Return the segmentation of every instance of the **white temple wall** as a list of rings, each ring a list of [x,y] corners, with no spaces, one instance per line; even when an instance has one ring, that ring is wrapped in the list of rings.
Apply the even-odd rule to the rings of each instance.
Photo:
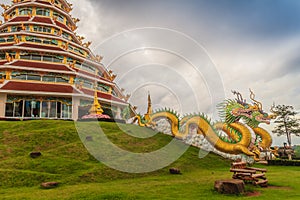
[[[78,117],[80,102],[80,98],[78,97],[73,97],[72,100],[72,111],[73,109],[72,115],[72,119],[76,121],[77,119],[78,121],[79,115]]]
[[[0,117],[5,117],[5,108],[7,96],[7,94],[0,93]]]

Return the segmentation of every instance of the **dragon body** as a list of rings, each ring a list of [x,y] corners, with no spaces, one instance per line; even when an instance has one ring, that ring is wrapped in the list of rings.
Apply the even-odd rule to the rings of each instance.
[[[134,122],[137,122],[139,126],[155,128],[156,124],[155,122],[160,119],[166,119],[170,123],[172,135],[179,139],[185,139],[190,133],[190,127],[194,127],[197,129],[197,133],[202,135],[219,151],[230,154],[244,154],[248,156],[254,156],[255,159],[258,159],[260,153],[258,149],[269,149],[272,143],[272,139],[269,133],[265,130],[259,127],[260,122],[269,124],[273,116],[263,112],[261,104],[254,99],[253,93],[251,90],[251,99],[255,102],[252,104],[248,104],[242,97],[240,93],[234,92],[238,98],[234,100],[226,100],[218,106],[220,117],[222,118],[222,122],[212,123],[204,114],[194,114],[186,116],[180,119],[177,113],[171,110],[166,109],[152,112],[151,99],[149,94],[148,101],[148,111],[144,116],[138,115],[135,117]],[[252,134],[249,129],[252,129],[256,135],[255,144],[253,144]],[[226,137],[223,136],[220,132],[225,133]]]

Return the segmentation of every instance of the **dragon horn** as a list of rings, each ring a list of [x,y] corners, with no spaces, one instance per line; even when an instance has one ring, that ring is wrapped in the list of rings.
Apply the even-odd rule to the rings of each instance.
[[[250,95],[250,99],[254,101],[254,102],[258,107],[261,111],[262,110],[262,106],[263,107],[261,102],[257,102],[259,101],[255,100],[255,96],[254,92],[250,89],[249,89],[251,94]]]
[[[240,92],[234,91],[232,91],[233,94],[237,96],[237,100],[241,102],[244,102],[244,100]]]

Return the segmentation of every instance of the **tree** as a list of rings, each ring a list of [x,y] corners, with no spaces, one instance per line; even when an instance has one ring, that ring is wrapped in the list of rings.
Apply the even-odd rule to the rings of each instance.
[[[275,106],[272,110],[277,116],[277,117],[274,123],[277,124],[272,132],[276,134],[276,132],[278,136],[285,135],[286,135],[289,146],[291,146],[292,142],[292,137],[291,139],[292,134],[297,135],[295,136],[300,136],[300,126],[299,121],[296,117],[296,116],[298,113],[294,111],[294,106],[280,105]]]

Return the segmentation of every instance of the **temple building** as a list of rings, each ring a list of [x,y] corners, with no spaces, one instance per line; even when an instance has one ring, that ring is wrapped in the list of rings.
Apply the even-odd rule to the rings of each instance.
[[[72,5],[65,0],[13,0],[11,5],[1,5],[4,10],[2,14],[4,21],[0,21],[0,119],[7,119],[46,118],[51,119],[69,119],[76,120],[87,114],[93,104],[95,93],[102,107],[104,114],[117,118],[121,118],[123,110],[132,110],[128,102],[129,95],[124,95],[122,90],[113,82],[116,77],[111,70],[109,72],[101,62],[102,56],[94,55],[89,48],[91,42],[83,42],[83,37],[77,35],[75,31],[77,28],[76,24],[79,20],[71,16]]]

